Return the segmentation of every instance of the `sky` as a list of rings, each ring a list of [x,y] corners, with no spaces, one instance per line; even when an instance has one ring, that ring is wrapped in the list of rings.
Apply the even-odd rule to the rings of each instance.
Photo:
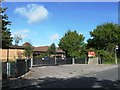
[[[87,42],[87,41],[90,37],[90,36],[89,32],[95,29],[97,25],[99,25],[108,22],[118,23],[118,3],[116,2],[4,2],[3,4],[2,2],[2,7],[8,7],[7,11],[5,13],[9,16],[9,20],[13,22],[12,23],[11,26],[7,26],[11,29],[12,36],[14,36],[17,34],[21,35],[22,39],[22,41],[20,41],[19,45],[21,45],[26,42],[30,42],[33,46],[43,46],[50,45],[54,42],[57,47],[59,42],[59,41],[69,29],[72,31],[76,30],[78,33],[84,35],[85,39],[84,41]]]

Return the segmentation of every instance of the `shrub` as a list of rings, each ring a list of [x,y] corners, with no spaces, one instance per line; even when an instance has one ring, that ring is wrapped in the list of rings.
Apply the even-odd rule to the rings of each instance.
[[[37,56],[34,57],[39,58],[41,58],[39,59],[46,57],[48,57],[48,53],[45,53],[41,54]]]
[[[115,60],[114,53],[103,50],[97,50],[97,56],[102,58],[104,64],[114,64],[115,62]]]
[[[116,63],[120,64],[120,58],[117,58],[118,62]]]

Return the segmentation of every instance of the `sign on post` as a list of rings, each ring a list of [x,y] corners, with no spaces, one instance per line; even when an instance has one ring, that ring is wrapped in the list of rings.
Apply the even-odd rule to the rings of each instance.
[[[90,52],[88,52],[88,57],[94,57],[96,55],[94,51]]]
[[[116,45],[116,49],[119,49],[119,47],[120,46]]]

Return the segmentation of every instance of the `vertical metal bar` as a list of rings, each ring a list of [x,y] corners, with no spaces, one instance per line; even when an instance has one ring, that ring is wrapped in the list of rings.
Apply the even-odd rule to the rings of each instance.
[[[8,78],[8,66],[9,68],[8,63],[7,61],[7,69],[6,67],[7,71],[7,80]]]
[[[117,65],[117,59],[116,48],[115,49],[115,62]]]
[[[27,73],[27,59],[25,59],[26,67],[26,72],[24,73]]]
[[[7,78],[9,78],[9,48],[7,48]]]
[[[75,60],[76,59],[72,58],[72,64],[75,64]]]
[[[86,63],[86,57],[85,59],[85,65]]]
[[[31,58],[31,69],[33,65],[33,58]]]
[[[56,56],[55,58],[55,66],[56,64]]]

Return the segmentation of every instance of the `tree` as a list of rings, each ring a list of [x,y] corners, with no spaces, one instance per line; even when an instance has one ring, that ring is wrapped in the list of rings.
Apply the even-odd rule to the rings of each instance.
[[[92,38],[93,39],[89,39],[88,41],[88,45],[89,49],[91,47],[101,50],[99,49],[110,50],[110,47],[112,52],[115,47],[115,45],[119,45],[120,43],[120,26],[118,24],[108,23],[108,22],[101,25],[98,25],[94,30],[90,32],[90,34]]]
[[[56,47],[54,43],[52,43],[48,49],[48,51],[47,51],[49,55],[51,54],[55,54],[56,50]]]
[[[84,42],[81,46],[80,51],[80,56],[78,57],[83,57],[81,56],[85,57],[88,56],[87,44],[85,43]]]
[[[25,46],[25,49],[24,54],[27,59],[31,59],[29,58],[32,56],[33,52],[33,46],[30,44],[29,44]]]
[[[96,52],[97,56],[102,58],[104,60],[103,63],[105,64],[109,64],[107,63],[111,64],[115,63],[115,62],[114,58],[115,60],[114,53],[110,52],[107,51],[102,49],[103,50],[97,50]]]
[[[8,19],[8,18],[7,14],[4,14],[4,12],[8,9],[6,8],[1,8],[0,6],[0,14],[1,12],[0,17],[1,18],[0,21],[1,19],[0,24],[2,25],[2,29],[1,27],[0,30],[1,28],[0,33],[2,33],[0,36],[0,40],[2,43],[2,48],[8,48],[11,44],[12,46],[12,40],[13,42],[12,38],[13,39],[11,36],[11,34],[10,29],[6,26],[11,25],[11,23]]]
[[[23,39],[22,38],[21,35],[16,34],[14,37],[16,47],[17,46],[18,46],[19,41]]]
[[[115,47],[117,44],[120,48],[120,27],[118,24],[108,23],[108,22],[97,26],[95,30],[94,28],[94,30],[90,32],[90,34],[92,38],[93,39],[89,39],[88,42],[88,48],[95,48],[97,51],[98,53],[99,51],[98,56],[102,57],[101,55],[103,55],[103,58],[104,60],[110,63],[116,61],[114,60],[115,58]],[[119,51],[120,49],[119,49],[117,53],[119,54],[118,57],[120,56]]]
[[[64,51],[65,51],[66,55],[66,57],[78,57],[80,55],[80,51],[84,40],[84,36],[82,34],[78,34],[77,31],[72,31],[70,30],[66,33],[65,34],[60,40],[59,44],[58,44],[60,48]]]

